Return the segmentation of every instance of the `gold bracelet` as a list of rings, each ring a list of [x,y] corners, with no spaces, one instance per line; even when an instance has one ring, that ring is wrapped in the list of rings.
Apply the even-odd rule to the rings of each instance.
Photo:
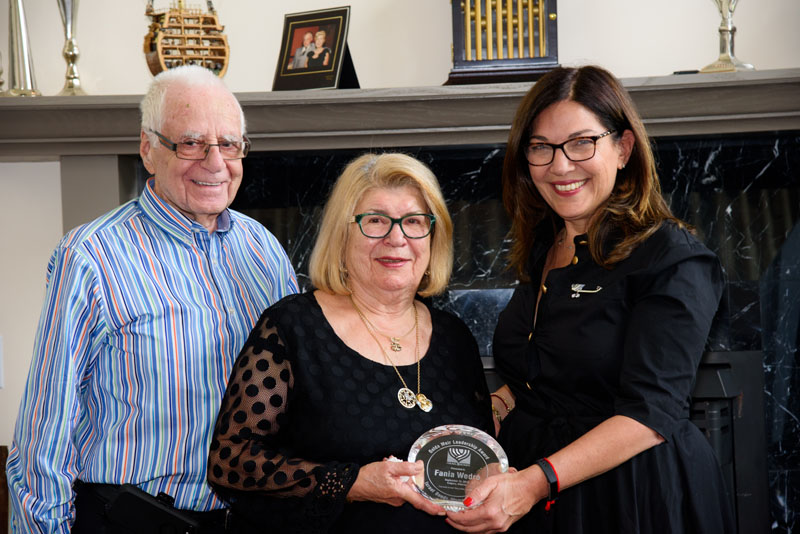
[[[492,393],[491,395],[490,393],[490,397],[495,397],[499,399],[503,404],[505,408],[507,413],[509,413],[513,408],[514,407],[509,407],[509,405],[504,398],[500,395],[496,393]]]
[[[502,423],[503,418],[501,417],[499,412],[496,407],[492,404],[491,407],[491,409],[494,415],[500,424],[501,423]]]

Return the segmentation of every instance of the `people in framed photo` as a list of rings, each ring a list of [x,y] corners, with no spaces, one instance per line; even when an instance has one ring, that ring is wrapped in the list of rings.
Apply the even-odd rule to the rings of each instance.
[[[293,56],[288,59],[287,69],[289,70],[304,69],[308,67],[308,53],[315,51],[315,44],[314,31],[308,28],[299,28],[295,30],[295,36],[294,41],[296,41],[298,35],[302,35],[302,43],[295,50]]]
[[[350,7],[344,7],[286,15],[279,58],[272,90],[310,89],[315,88],[334,88],[338,86],[345,57],[350,62],[346,41]]]

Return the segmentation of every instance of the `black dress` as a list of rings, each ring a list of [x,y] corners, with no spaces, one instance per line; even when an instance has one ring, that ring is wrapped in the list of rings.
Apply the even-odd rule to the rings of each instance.
[[[318,69],[325,66],[325,60],[331,55],[331,51],[328,47],[324,47],[317,57],[314,58],[315,50],[310,50],[307,54],[308,59],[307,66],[309,68],[314,68]]]
[[[230,499],[241,532],[382,532],[456,532],[440,517],[427,515],[406,504],[400,507],[374,503],[345,503],[345,496],[354,482],[360,466],[392,455],[404,460],[413,442],[425,431],[445,423],[467,424],[493,433],[489,396],[476,343],[465,324],[450,314],[431,308],[432,332],[429,349],[421,361],[421,390],[434,404],[429,414],[415,407],[409,410],[400,405],[395,394],[402,385],[393,368],[360,356],[337,337],[311,292],[284,298],[264,312],[235,363],[216,426],[209,462],[209,480],[221,495]],[[416,364],[397,367],[408,385],[416,390]]]
[[[689,233],[668,222],[610,271],[593,263],[584,235],[576,237],[574,263],[548,273],[532,335],[534,309],[545,258],[553,238],[540,240],[532,253],[530,275],[535,284],[520,285],[500,317],[494,339],[494,355],[498,371],[514,392],[517,406],[503,422],[499,438],[513,466],[521,469],[561,449],[609,417],[623,414],[657,431],[666,441],[641,453],[612,470],[564,490],[548,513],[541,501],[511,532],[612,533],[735,533],[735,529],[720,470],[708,441],[689,419],[690,394],[703,348],[724,287],[718,259]]]

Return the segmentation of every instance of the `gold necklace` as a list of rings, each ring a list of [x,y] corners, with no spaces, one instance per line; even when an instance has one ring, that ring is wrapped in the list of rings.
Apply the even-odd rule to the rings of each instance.
[[[394,352],[399,352],[403,349],[400,343],[400,339],[404,338],[410,334],[416,327],[416,319],[414,324],[403,336],[391,336],[384,333],[377,329],[373,323],[362,313],[357,309],[359,312],[362,319],[367,325],[373,331],[388,339],[390,343],[389,347]],[[415,309],[415,318],[416,316],[416,306]]]
[[[398,400],[403,407],[410,409],[417,405],[422,411],[429,412],[432,408],[432,403],[421,391],[421,384],[419,346],[418,313],[416,305],[414,303],[414,327],[416,338],[415,352],[417,367],[417,392],[416,396],[408,386],[394,363],[385,351],[382,345],[373,331],[374,328],[357,305],[351,293],[350,300],[353,306],[371,337],[374,339],[384,357],[392,366],[404,387],[398,389],[397,396]]]

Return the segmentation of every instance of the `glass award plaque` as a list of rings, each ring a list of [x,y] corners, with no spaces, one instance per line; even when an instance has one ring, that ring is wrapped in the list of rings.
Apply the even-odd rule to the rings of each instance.
[[[488,434],[476,428],[463,425],[443,425],[429,430],[417,439],[410,449],[408,457],[408,462],[423,461],[424,469],[422,477],[414,477],[415,487],[424,497],[450,511],[457,511],[465,509],[463,502],[470,490],[491,475],[502,473],[508,471],[508,458],[499,443]]]

